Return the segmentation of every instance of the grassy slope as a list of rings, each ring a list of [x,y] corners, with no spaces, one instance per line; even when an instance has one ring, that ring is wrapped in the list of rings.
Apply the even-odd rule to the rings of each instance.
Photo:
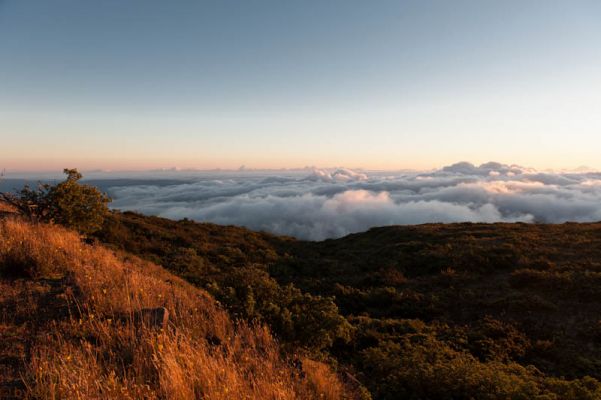
[[[124,399],[128,398],[207,399],[294,399],[317,398],[339,399],[349,394],[338,378],[323,364],[307,359],[294,365],[282,357],[278,346],[266,329],[232,321],[207,293],[194,287],[153,264],[125,254],[117,254],[102,247],[82,244],[77,235],[59,227],[29,224],[10,219],[0,220],[0,390],[2,398],[21,398],[23,394],[32,398],[83,398]],[[135,322],[135,316],[144,308],[165,307],[170,311],[169,327],[163,329]]]
[[[175,250],[191,247],[215,275],[232,268],[259,264],[281,283],[289,283],[315,294],[334,295],[342,312],[356,328],[353,341],[348,345],[334,346],[331,351],[340,361],[354,365],[361,378],[378,398],[392,398],[400,393],[432,398],[444,398],[444,394],[424,387],[412,387],[407,374],[396,378],[400,386],[387,379],[395,371],[407,367],[394,357],[396,347],[418,334],[440,343],[453,360],[460,358],[478,370],[484,370],[491,365],[516,366],[534,365],[543,375],[519,372],[545,388],[526,389],[547,398],[600,398],[597,384],[591,383],[591,393],[561,392],[567,381],[544,381],[544,376],[570,379],[591,376],[601,378],[601,326],[599,321],[601,293],[601,224],[526,225],[522,224],[459,224],[377,228],[340,239],[320,242],[305,242],[253,232],[240,228],[171,221],[128,213],[114,215],[110,230],[101,236],[103,240],[155,261],[168,264],[168,255]],[[375,373],[374,363],[381,365],[390,360],[390,369]],[[431,384],[442,377],[433,375]]]

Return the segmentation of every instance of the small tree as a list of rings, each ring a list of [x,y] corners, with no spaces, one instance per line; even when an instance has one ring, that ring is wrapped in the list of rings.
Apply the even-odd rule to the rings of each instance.
[[[100,229],[108,210],[107,204],[111,201],[109,197],[92,186],[79,183],[82,176],[76,169],[63,169],[68,179],[56,185],[41,184],[35,189],[26,186],[17,193],[0,193],[0,199],[12,206],[21,214],[36,222],[54,222],[75,229],[84,234],[92,233]]]

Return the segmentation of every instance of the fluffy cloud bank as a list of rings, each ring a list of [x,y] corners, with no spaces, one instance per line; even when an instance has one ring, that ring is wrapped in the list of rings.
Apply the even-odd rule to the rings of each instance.
[[[332,171],[316,170],[311,173],[256,173],[252,172],[200,174],[181,183],[173,182],[163,185],[138,183],[113,187],[108,190],[114,199],[113,207],[176,219],[186,218],[222,224],[242,225],[253,229],[315,240],[339,237],[376,226],[436,222],[560,222],[573,221],[584,222],[601,220],[601,173],[543,173],[513,165],[491,163],[475,166],[469,163],[458,163],[430,173],[400,173],[396,174],[366,173],[342,169]]]

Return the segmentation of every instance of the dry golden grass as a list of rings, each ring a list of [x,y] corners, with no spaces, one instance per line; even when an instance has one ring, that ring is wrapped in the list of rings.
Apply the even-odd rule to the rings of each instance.
[[[24,366],[23,376],[27,397],[50,399],[280,399],[340,399],[353,397],[329,367],[316,361],[303,360],[302,372],[281,356],[278,345],[264,327],[235,324],[208,294],[175,277],[156,265],[125,255],[118,255],[100,246],[84,245],[76,234],[55,226],[33,225],[17,220],[7,219],[0,222],[0,274],[22,275],[43,282],[54,282],[54,290],[31,291],[33,297],[55,293],[53,300],[61,305],[52,308],[46,296],[43,302],[29,301],[29,309],[16,314],[30,313],[30,323],[37,326],[34,334],[22,339],[30,341],[31,355]],[[166,307],[169,311],[169,328],[162,329],[135,322],[133,316],[143,308]],[[17,320],[5,315],[3,323],[18,325]]]
[[[17,211],[10,205],[0,199],[0,213],[3,212],[13,213]]]
[[[303,359],[303,370],[306,374],[307,380],[310,384],[315,392],[320,394],[321,398],[328,399],[340,399],[345,397],[346,388],[344,386],[338,379],[328,366],[320,362],[308,359]]]

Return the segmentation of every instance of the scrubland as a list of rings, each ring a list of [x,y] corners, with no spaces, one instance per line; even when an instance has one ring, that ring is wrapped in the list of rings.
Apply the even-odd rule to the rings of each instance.
[[[601,224],[434,224],[377,228],[335,240],[308,242],[235,227],[170,220],[114,211],[106,216],[101,230],[84,237],[57,225],[25,222],[6,211],[0,222],[0,388],[3,398],[150,399],[470,399],[601,400]],[[170,320],[164,325],[140,317],[144,312],[166,309]]]
[[[242,320],[260,320],[268,325],[286,348],[303,348],[361,382],[375,399],[537,399],[542,400],[601,399],[601,277],[601,224],[440,224],[382,227],[334,240],[307,242],[243,229],[114,212],[107,220],[104,229],[97,234],[98,240],[157,263],[211,293],[233,315]]]

